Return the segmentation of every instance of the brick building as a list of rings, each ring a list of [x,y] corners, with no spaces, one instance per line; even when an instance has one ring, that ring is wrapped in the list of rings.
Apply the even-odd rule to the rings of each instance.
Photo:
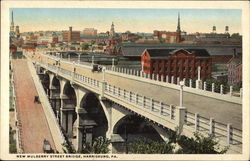
[[[232,85],[235,84],[242,82],[242,56],[239,52],[238,54],[236,54],[229,60],[228,65],[228,84]]]
[[[11,44],[9,49],[10,53],[15,53],[17,50],[17,46],[15,44]]]
[[[204,49],[146,49],[143,53],[141,57],[142,68],[144,73],[148,74],[152,74],[166,77],[167,76],[171,77],[173,76],[175,77],[175,81],[176,83],[176,78],[179,77],[181,81],[183,78],[190,79],[197,79],[198,75],[198,70],[197,70],[200,65],[201,69],[201,79],[204,80],[211,77],[211,73],[212,59],[209,53]],[[169,81],[170,83],[170,78]]]
[[[61,41],[66,42],[79,42],[80,40],[80,31],[72,31],[72,27],[69,27],[69,31],[63,31],[62,37],[63,35],[63,40]]]
[[[242,45],[231,45],[211,44],[185,44],[181,43],[171,44],[164,43],[166,44],[153,44],[133,43],[120,43],[115,46],[114,55],[121,55],[130,59],[141,61],[141,56],[145,49],[205,49],[210,54],[213,63],[223,63],[227,64],[229,60],[233,57],[234,51],[242,53]]]

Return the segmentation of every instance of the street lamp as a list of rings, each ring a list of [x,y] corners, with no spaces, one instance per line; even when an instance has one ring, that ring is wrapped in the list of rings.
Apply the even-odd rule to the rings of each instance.
[[[184,81],[180,81],[180,107],[183,107],[183,93]]]
[[[78,56],[78,62],[80,62],[80,53]]]
[[[92,56],[92,66],[94,63],[94,56]]]
[[[112,58],[112,68],[114,68],[115,60],[116,59]]]
[[[198,80],[200,80],[200,76],[201,68],[202,67],[198,66]]]
[[[104,65],[102,69],[103,75],[103,82],[105,82],[105,75],[106,67]]]

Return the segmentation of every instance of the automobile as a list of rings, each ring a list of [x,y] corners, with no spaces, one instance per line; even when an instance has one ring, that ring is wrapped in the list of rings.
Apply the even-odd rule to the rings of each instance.
[[[35,96],[34,99],[34,103],[36,103],[40,104],[41,103],[39,97],[40,96]]]
[[[102,71],[102,67],[96,64],[94,64],[92,69],[92,73],[93,72],[97,71],[95,72],[101,72]]]
[[[53,151],[50,144],[48,140],[44,139],[43,144],[43,152],[46,153],[52,153]]]

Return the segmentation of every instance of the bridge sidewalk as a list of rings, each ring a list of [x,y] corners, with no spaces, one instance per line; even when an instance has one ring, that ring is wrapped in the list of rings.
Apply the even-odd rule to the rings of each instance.
[[[21,125],[20,129],[21,133],[21,141],[22,139],[24,153],[43,153],[43,139],[49,140],[49,141],[53,149],[55,149],[55,147],[53,139],[47,123],[47,121],[41,104],[34,103],[34,97],[38,95],[28,67],[26,59],[17,59],[13,61],[14,73],[14,80],[16,96],[16,103]]]

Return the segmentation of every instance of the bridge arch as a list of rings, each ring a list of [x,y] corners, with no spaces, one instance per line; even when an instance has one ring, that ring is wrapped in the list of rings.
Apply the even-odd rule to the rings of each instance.
[[[62,90],[61,103],[61,124],[63,128],[65,135],[66,133],[68,137],[71,138],[73,137],[73,125],[77,118],[77,114],[75,110],[77,99],[75,90],[72,86],[71,82],[69,81],[67,81],[64,86]]]
[[[54,76],[51,83],[50,94],[50,100],[52,107],[53,110],[55,114],[58,118],[59,120],[60,118],[60,116],[61,112],[60,114],[61,101],[60,97],[61,87],[60,81],[58,77]]]
[[[49,71],[45,72],[46,73],[42,76],[41,81],[42,84],[45,91],[45,92],[49,94],[50,79],[50,77],[48,72]]]
[[[80,121],[79,123],[82,128],[83,132],[83,140],[85,140],[85,143],[88,144],[92,144],[92,140],[97,137],[101,136],[105,138],[106,137],[106,133],[108,129],[108,122],[102,106],[100,102],[97,94],[88,91],[81,100],[80,103],[80,109],[82,109],[82,113],[79,114]]]
[[[164,140],[161,135],[155,127],[141,116],[133,114],[128,114],[130,115],[126,115],[123,117],[117,122],[116,123],[113,128],[113,135],[115,136],[120,136],[121,139],[122,137],[122,140],[118,141],[112,143],[113,149],[114,152],[118,153],[122,153],[126,152],[126,154],[129,150],[127,144],[135,142],[137,140],[144,139],[148,139],[156,141],[163,142]],[[118,138],[114,140],[118,139],[119,140],[119,137]]]

